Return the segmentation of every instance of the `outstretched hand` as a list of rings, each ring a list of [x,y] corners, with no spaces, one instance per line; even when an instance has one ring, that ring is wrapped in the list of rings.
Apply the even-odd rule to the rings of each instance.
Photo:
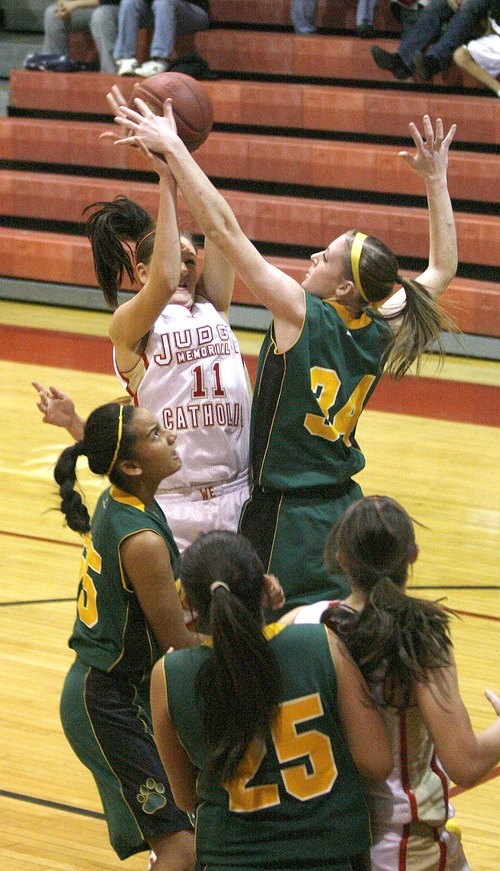
[[[83,437],[83,422],[79,415],[77,414],[73,400],[66,394],[57,389],[55,386],[51,386],[47,389],[43,385],[36,381],[31,381],[32,384],[39,396],[39,400],[36,404],[43,416],[43,422],[64,428],[77,440]]]
[[[134,101],[136,110],[123,105],[119,105],[114,119],[116,124],[122,128],[123,136],[116,140],[116,144],[134,145],[145,148],[149,152],[163,155],[167,157],[170,148],[180,141],[178,135],[172,107],[172,102],[169,98],[165,103],[163,118],[155,115],[143,100],[137,97]]]
[[[424,138],[413,122],[409,123],[409,129],[416,147],[416,154],[412,155],[406,151],[401,151],[398,156],[404,159],[407,164],[426,179],[440,178],[446,175],[449,149],[457,128],[454,123],[445,137],[443,133],[443,124],[441,119],[437,118],[435,133],[429,116],[425,114],[423,118]]]
[[[500,696],[491,690],[486,690],[485,693],[486,698],[489,700],[497,715],[500,716]]]

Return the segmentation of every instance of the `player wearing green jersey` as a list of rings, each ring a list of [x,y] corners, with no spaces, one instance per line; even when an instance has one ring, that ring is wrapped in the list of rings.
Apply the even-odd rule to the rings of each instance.
[[[182,554],[181,579],[189,601],[199,614],[200,628],[212,637],[197,649],[168,653],[153,667],[151,698],[155,738],[178,806],[191,812],[197,805],[196,858],[205,871],[269,869],[339,871],[362,867],[362,856],[370,844],[368,816],[358,771],[368,777],[383,778],[392,768],[388,739],[381,717],[367,697],[367,689],[353,661],[331,632],[322,626],[264,626],[263,607],[268,581],[252,545],[241,535],[223,531],[203,534]]]
[[[179,556],[173,537],[154,495],[161,480],[179,470],[180,460],[175,448],[176,435],[159,427],[155,417],[145,409],[111,403],[94,410],[85,424],[83,438],[62,453],[53,472],[61,494],[61,509],[70,528],[84,535],[75,625],[69,643],[77,656],[65,680],[61,701],[61,717],[65,733],[76,755],[92,772],[102,800],[112,846],[121,859],[152,847],[157,857],[154,871],[194,871],[194,836],[188,816],[176,807],[153,739],[149,698],[150,671],[154,663],[169,647],[188,647],[197,643],[197,638],[186,629],[172,569]],[[92,521],[76,487],[76,461],[81,454],[87,457],[91,472],[108,476],[111,485],[99,498]]]
[[[456,129],[454,124],[445,137],[441,119],[437,119],[435,132],[428,116],[424,117],[424,138],[412,122],[409,129],[416,147],[416,156],[401,151],[400,155],[424,180],[429,208],[430,246],[428,267],[415,281],[401,276],[396,257],[380,240],[355,230],[344,233],[311,258],[311,267],[301,284],[266,261],[243,232],[229,206],[191,156],[177,134],[171,106],[163,119],[154,115],[142,101],[136,101],[137,111],[120,106],[115,120],[125,131],[124,144],[140,144],[165,158],[192,213],[206,237],[212,240],[257,297],[272,312],[273,320],[260,357],[252,411],[251,456],[253,483],[250,498],[243,510],[240,529],[253,542],[267,570],[280,577],[289,604],[345,595],[348,591],[342,576],[329,576],[323,566],[323,549],[330,527],[362,492],[351,476],[362,469],[365,461],[356,441],[356,426],[360,415],[384,368],[396,379],[435,341],[442,352],[441,328],[450,324],[435,302],[454,276],[458,262],[455,224],[446,180],[449,148]]]

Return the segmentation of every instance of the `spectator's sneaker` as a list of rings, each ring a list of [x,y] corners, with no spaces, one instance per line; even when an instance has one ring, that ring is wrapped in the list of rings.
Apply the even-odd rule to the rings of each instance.
[[[138,62],[136,58],[122,58],[117,60],[117,75],[122,76],[135,75],[138,67]]]
[[[145,78],[153,76],[167,71],[169,65],[166,60],[157,60],[150,60],[144,63],[140,66],[136,67],[135,71],[135,75]]]
[[[420,51],[416,51],[413,57],[414,65],[420,77],[424,82],[428,82],[435,75],[440,72],[440,66],[438,60],[434,57],[430,55],[425,55]]]
[[[403,81],[411,76],[411,72],[403,62],[400,56],[396,53],[392,54],[376,45],[371,48],[372,57],[379,68],[385,70],[390,71],[396,79]]]

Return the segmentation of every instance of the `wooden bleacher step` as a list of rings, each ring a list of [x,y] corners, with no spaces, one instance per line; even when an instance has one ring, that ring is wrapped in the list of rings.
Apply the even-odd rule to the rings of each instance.
[[[381,82],[401,86],[390,73],[379,69],[372,58],[370,50],[375,41],[387,51],[395,52],[400,39],[386,37],[368,40],[361,40],[353,35],[337,36],[324,35],[302,36],[297,34],[233,30],[213,29],[196,34],[196,46],[213,70],[236,75],[261,75],[335,80]],[[471,88],[475,90],[485,90],[478,81],[452,63],[448,70],[433,77],[432,84],[456,88]],[[405,84],[423,85],[416,74]]]
[[[89,241],[85,237],[39,231],[0,227],[0,256],[3,266],[2,271],[4,276],[16,279],[20,278],[28,280],[97,287]],[[461,331],[465,333],[500,337],[500,311],[498,305],[498,287],[493,283],[455,277],[443,298],[443,306],[455,320]],[[309,264],[308,260],[279,257],[269,257],[270,261],[300,282],[306,273]],[[256,298],[237,276],[233,300],[235,304],[257,306]],[[408,275],[416,274],[404,271]]]
[[[351,137],[393,137],[408,139],[408,124],[411,119],[419,123],[426,112],[433,118],[441,117],[445,127],[457,122],[457,142],[491,145],[498,144],[500,139],[500,101],[477,96],[464,97],[456,94],[385,90],[360,87],[348,88],[324,85],[221,80],[204,82],[213,103],[216,124],[255,128],[326,133],[332,138],[346,133]],[[71,115],[86,114],[110,117],[105,95],[114,84],[119,84],[126,98],[130,98],[135,79],[110,76],[99,73],[78,73],[70,74],[14,70],[11,77],[10,92],[10,108],[16,116],[41,111]]]
[[[196,161],[210,177],[307,186],[412,196],[422,196],[424,192],[422,181],[398,156],[399,146],[327,141],[307,138],[213,132],[196,154]],[[9,118],[0,125],[0,160],[140,172],[149,169],[143,159],[132,149],[118,147],[98,137],[111,125],[83,122],[66,122],[44,119]],[[498,178],[498,159],[495,155],[453,150],[449,157],[448,179],[452,199],[496,203],[496,182]]]
[[[383,238],[397,256],[426,259],[428,251],[428,216],[425,208],[333,201],[222,190],[223,194],[234,211],[245,233],[254,240],[275,244],[321,248],[349,228],[362,227],[364,232]],[[9,218],[81,223],[83,209],[92,202],[112,199],[120,193],[137,201],[151,214],[157,214],[158,192],[156,184],[110,179],[84,178],[54,174],[4,170],[0,175],[0,201],[3,215]],[[494,267],[498,266],[498,252],[491,239],[499,238],[500,217],[458,212],[456,220],[461,262]],[[179,223],[187,229],[197,229],[181,197],[179,204]]]

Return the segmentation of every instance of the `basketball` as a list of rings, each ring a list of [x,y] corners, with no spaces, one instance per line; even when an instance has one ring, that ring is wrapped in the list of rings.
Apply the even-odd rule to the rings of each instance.
[[[186,74],[174,72],[163,72],[135,84],[130,105],[134,107],[133,100],[137,97],[143,100],[154,114],[163,116],[163,107],[167,98],[171,98],[173,111],[177,127],[178,134],[190,152],[194,152],[208,138],[213,122],[213,107],[210,97],[200,82]]]

